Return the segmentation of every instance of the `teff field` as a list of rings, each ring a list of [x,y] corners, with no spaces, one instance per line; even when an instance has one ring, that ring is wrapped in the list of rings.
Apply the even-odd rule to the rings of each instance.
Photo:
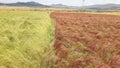
[[[119,15],[117,16],[120,12],[82,12],[78,10],[77,12],[72,10],[68,11],[59,9],[28,9],[22,8],[17,9],[13,7],[9,8],[11,9],[4,8],[0,9],[0,68],[120,68],[120,17]]]
[[[53,50],[52,46],[50,46],[50,45],[54,38],[54,32],[53,34],[54,28],[54,21],[49,17],[50,13],[48,12],[30,11],[0,11],[0,68],[45,68],[50,67],[51,64],[52,66],[52,61],[51,63],[50,58],[52,56]],[[50,61],[50,64],[48,62]],[[47,59],[48,57],[49,59]]]
[[[56,22],[55,30],[55,34],[56,38],[54,46],[56,50],[56,54],[59,58],[57,62],[56,63],[55,68],[120,68],[120,16],[114,15],[103,14],[99,14],[93,13],[95,14],[87,13],[80,13],[70,12],[72,13],[66,12],[53,12],[52,14],[51,12],[51,17],[55,19],[57,23]]]

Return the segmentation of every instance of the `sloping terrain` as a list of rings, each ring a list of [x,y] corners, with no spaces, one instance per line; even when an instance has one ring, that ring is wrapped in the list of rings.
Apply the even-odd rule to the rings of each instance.
[[[32,1],[30,2],[22,2],[10,3],[0,3],[1,6],[20,6],[33,7],[45,7],[43,8],[48,7],[50,6],[45,5]]]
[[[100,4],[98,5],[93,5],[87,6],[81,7],[85,9],[96,10],[120,10],[120,4]]]
[[[91,10],[120,10],[120,4],[98,4],[94,5],[82,6],[70,6],[66,5],[59,3],[61,4],[57,4],[47,5],[38,3],[38,2],[31,1],[29,2],[23,2],[9,3],[0,3],[0,6],[16,6],[19,7],[17,6],[21,7],[20,6],[24,7],[22,6],[27,7],[33,7],[46,8],[58,8],[71,9],[75,9],[80,10],[78,9]]]

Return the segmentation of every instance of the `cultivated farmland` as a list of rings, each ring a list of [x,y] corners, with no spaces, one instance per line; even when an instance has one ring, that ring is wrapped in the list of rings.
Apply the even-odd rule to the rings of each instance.
[[[56,50],[56,54],[59,58],[56,62],[55,66],[53,67],[58,68],[120,68],[120,16],[113,15],[97,14],[78,13],[73,13],[57,12],[53,12],[50,16],[56,20],[55,32],[55,36],[56,38],[54,46]]]
[[[27,11],[0,11],[0,68],[50,68],[53,63],[54,62],[50,61],[50,58],[53,54],[53,47],[49,45],[53,41],[54,37],[54,32],[53,34],[54,28],[54,23],[49,16],[50,15],[49,12]]]
[[[44,11],[22,11],[15,10],[13,11],[0,11],[0,68],[120,68],[120,16],[104,14],[105,13],[101,14],[96,13],[95,15],[92,11],[92,13],[62,12],[56,12]]]

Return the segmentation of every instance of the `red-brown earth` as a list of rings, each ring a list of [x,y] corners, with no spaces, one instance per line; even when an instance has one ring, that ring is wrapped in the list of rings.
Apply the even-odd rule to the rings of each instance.
[[[81,13],[76,13],[55,12],[51,13],[51,18],[55,19],[56,20],[55,33],[56,38],[55,42],[54,47],[56,51],[56,55],[59,57],[55,64],[54,68],[120,68],[120,16],[112,15],[95,14]]]

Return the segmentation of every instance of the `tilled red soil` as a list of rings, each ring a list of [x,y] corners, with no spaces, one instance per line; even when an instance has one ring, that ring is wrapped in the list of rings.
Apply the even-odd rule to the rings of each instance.
[[[59,57],[55,64],[54,68],[120,68],[120,16],[110,15],[96,14],[78,13],[69,13],[57,12],[53,12],[52,14],[51,12],[51,17],[55,19],[56,21],[55,32],[56,38],[54,46],[56,51],[56,55]]]

